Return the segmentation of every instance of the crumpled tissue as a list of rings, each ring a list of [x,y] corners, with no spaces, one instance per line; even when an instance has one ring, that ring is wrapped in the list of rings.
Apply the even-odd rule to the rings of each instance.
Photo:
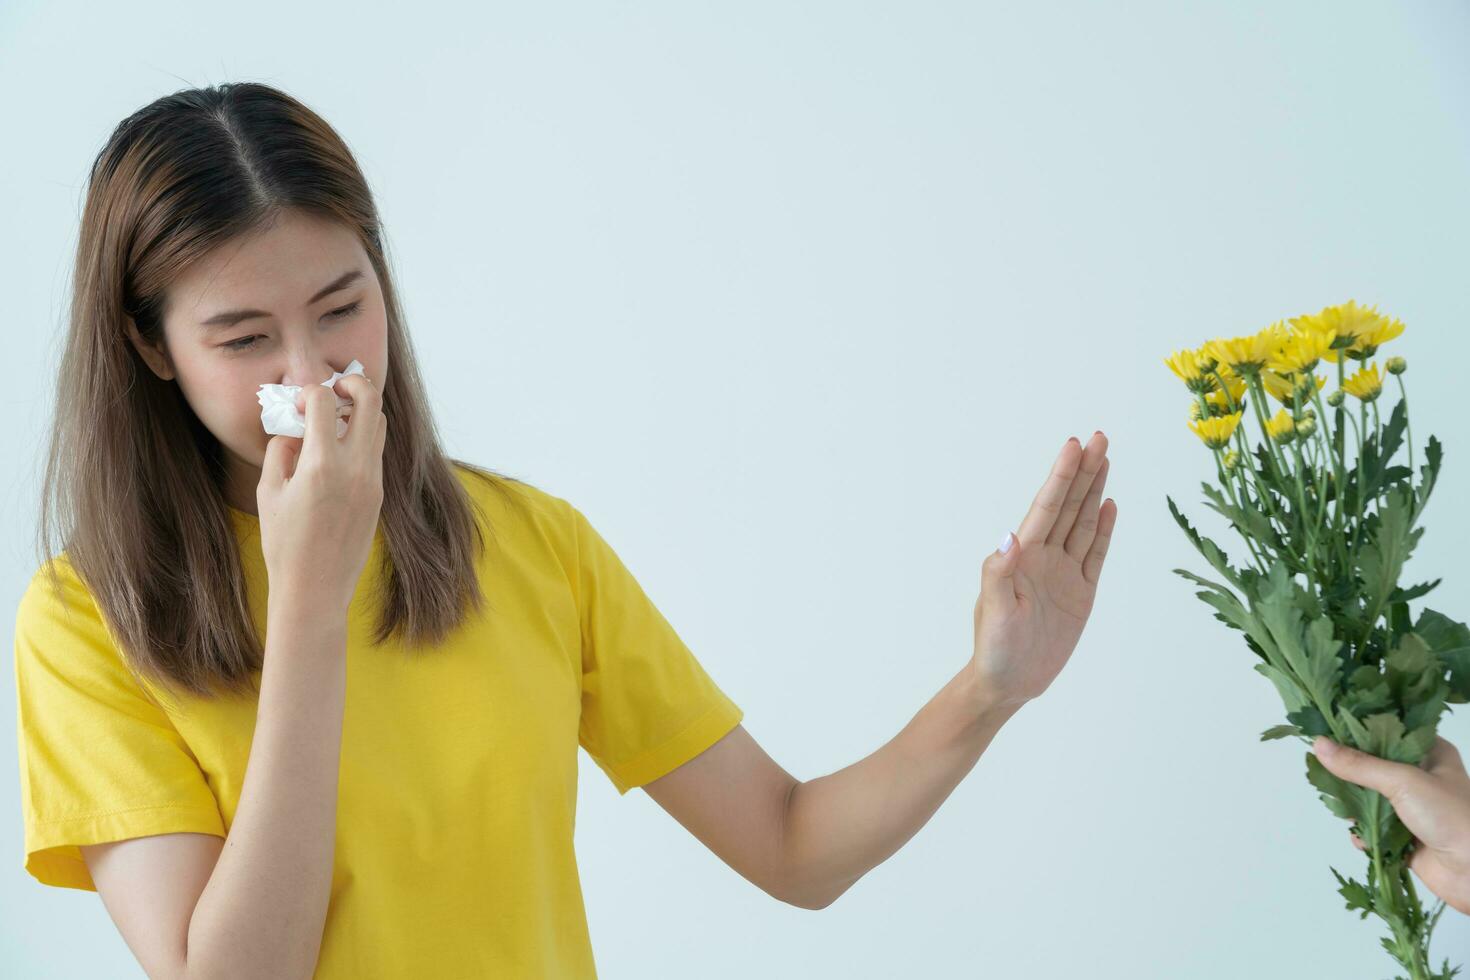
[[[295,401],[303,386],[298,385],[260,384],[257,397],[261,407],[261,421],[266,433],[305,438],[305,416],[295,408]],[[347,424],[342,417],[351,413],[352,401],[337,394],[336,438],[341,438],[347,430]],[[321,385],[331,388],[341,377],[351,374],[364,375],[363,365],[355,359],[350,362],[345,371],[335,373]]]

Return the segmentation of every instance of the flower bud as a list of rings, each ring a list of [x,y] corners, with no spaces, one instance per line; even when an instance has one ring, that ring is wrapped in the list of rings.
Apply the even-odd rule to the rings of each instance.
[[[1327,404],[1333,407],[1340,407],[1344,401],[1345,395],[1341,388],[1331,392],[1327,397]]]
[[[1226,472],[1232,472],[1239,466],[1240,456],[1238,450],[1231,450],[1225,454],[1223,461],[1223,466]]]
[[[1295,426],[1295,430],[1298,435],[1304,439],[1308,438],[1316,432],[1316,421],[1314,417],[1305,417],[1296,422]]]
[[[1406,370],[1407,365],[1405,359],[1400,356],[1395,356],[1388,359],[1385,366],[1388,372],[1394,375],[1402,375]]]

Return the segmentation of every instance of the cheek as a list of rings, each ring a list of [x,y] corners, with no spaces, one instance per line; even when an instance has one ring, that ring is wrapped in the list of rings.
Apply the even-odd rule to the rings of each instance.
[[[363,365],[364,373],[381,390],[388,371],[387,340],[386,322],[380,317],[372,321],[365,321],[356,325],[352,331],[344,333],[339,339],[334,359],[344,365],[355,358]]]
[[[260,421],[261,408],[256,397],[259,382],[248,368],[193,365],[192,370],[181,366],[178,378],[181,390],[191,409],[210,432],[225,445],[241,455],[262,455],[269,437]]]

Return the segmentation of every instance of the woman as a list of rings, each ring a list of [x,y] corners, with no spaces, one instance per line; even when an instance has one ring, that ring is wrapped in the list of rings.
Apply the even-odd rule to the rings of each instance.
[[[735,870],[780,901],[820,909],[911,838],[968,771],[1007,718],[1046,689],[1070,656],[1089,615],[1117,513],[1103,498],[1107,439],[1068,440],[1018,531],[984,561],[972,659],[900,734],[870,757],[824,778],[799,782],[769,758],[740,724],[744,714],[714,683],[606,542],[572,504],[527,483],[445,457],[439,447],[385,257],[377,212],[359,169],[338,134],[305,106],[267,85],[237,84],[174,93],[122,121],[94,163],[84,213],[42,517],[43,563],[19,605],[16,652],[27,870],[44,884],[95,890],[148,975],[594,977],[573,845],[578,747],[586,749],[621,794],[638,785]],[[260,384],[301,384],[305,434],[266,438],[255,394]],[[53,559],[47,536],[54,510],[65,550]],[[339,440],[336,395],[351,403]]]

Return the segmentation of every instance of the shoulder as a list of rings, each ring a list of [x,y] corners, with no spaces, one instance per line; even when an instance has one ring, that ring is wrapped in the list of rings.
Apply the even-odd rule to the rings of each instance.
[[[508,538],[524,546],[538,546],[552,550],[564,563],[575,558],[580,523],[585,520],[578,509],[565,498],[525,480],[457,459],[451,459],[451,467],[465,489],[478,514],[496,540],[504,543]]]
[[[20,598],[16,615],[17,628],[38,628],[63,618],[85,622],[100,622],[95,600],[66,553],[62,552],[44,563],[34,571]]]
[[[64,552],[46,562],[33,573],[19,601],[16,612],[13,649],[15,676],[23,693],[38,684],[93,691],[123,683],[131,671],[94,595]]]

